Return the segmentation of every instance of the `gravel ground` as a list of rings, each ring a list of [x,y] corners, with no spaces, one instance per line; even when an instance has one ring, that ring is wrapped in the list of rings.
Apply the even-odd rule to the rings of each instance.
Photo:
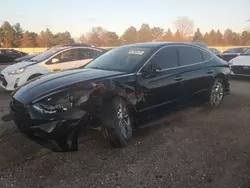
[[[133,188],[140,187],[178,187],[182,188],[186,187],[237,188],[245,188],[250,187],[250,129],[249,125],[250,95],[250,80],[233,80],[231,84],[232,88],[231,95],[225,97],[223,104],[217,109],[210,110],[206,104],[198,107],[192,107],[176,112],[161,119],[150,123],[148,127],[137,130],[129,147],[122,149],[110,149],[109,145],[102,139],[98,131],[91,133],[87,140],[80,143],[79,152],[55,153],[46,149],[22,136],[15,128],[12,122],[6,123],[0,122],[0,187],[26,187],[39,188],[46,187],[53,188],[58,187],[62,188],[71,187],[77,188],[102,187],[129,187]],[[0,115],[6,114],[8,110],[9,93],[0,91]]]

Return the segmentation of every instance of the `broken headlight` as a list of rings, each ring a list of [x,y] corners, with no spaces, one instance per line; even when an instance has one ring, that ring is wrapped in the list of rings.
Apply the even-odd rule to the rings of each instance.
[[[44,100],[33,105],[33,108],[37,111],[44,114],[53,114],[65,112],[69,110],[71,108],[75,106],[79,106],[83,103],[87,101],[89,98],[89,93],[82,95],[82,93],[80,94],[83,96],[79,97],[80,96],[76,97],[78,95],[74,95],[75,97],[75,98],[71,95],[67,94],[66,96],[56,97],[51,97]]]
[[[68,111],[69,107],[71,108],[72,107],[72,103],[66,106],[61,104],[52,105],[42,104],[37,104],[33,105],[33,108],[37,111],[44,114],[52,114],[59,113],[63,112]]]

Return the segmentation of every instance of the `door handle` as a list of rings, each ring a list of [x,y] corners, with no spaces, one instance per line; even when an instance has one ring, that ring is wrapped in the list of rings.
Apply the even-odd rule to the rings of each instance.
[[[177,81],[180,81],[184,79],[185,78],[181,75],[179,75],[175,77],[176,82]]]
[[[214,72],[214,70],[210,69],[208,70],[207,71],[208,74],[213,74]]]

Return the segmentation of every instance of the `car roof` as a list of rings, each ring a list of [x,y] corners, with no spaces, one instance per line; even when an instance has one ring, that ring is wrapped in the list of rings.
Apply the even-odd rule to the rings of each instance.
[[[244,47],[235,47],[226,49],[223,53],[233,50],[238,49],[246,49],[246,52],[249,48],[250,50],[250,47],[246,46]]]
[[[97,49],[102,51],[106,51],[106,49],[102,48],[94,47],[96,46],[85,43],[71,43],[73,44],[58,45],[52,47],[49,49],[56,48],[61,48],[62,50],[65,49],[76,47],[85,47]]]
[[[153,50],[153,49],[156,50],[165,46],[180,45],[192,46],[204,48],[204,46],[202,45],[196,44],[198,43],[188,42],[148,42],[144,43],[139,43],[131,44],[123,46],[120,47],[124,47],[141,48],[149,48]]]

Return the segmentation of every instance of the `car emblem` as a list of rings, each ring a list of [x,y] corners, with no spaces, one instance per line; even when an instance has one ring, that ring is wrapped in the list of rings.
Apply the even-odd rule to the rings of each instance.
[[[248,66],[244,66],[243,69],[249,69],[250,67]]]

